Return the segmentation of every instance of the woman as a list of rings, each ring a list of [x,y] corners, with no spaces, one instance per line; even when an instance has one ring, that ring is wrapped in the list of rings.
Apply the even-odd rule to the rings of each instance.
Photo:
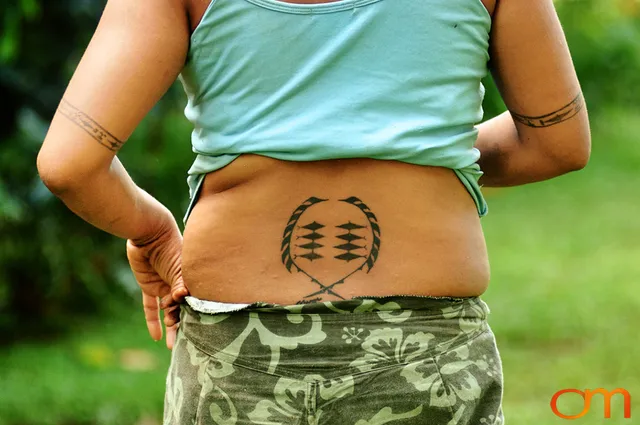
[[[142,289],[147,325],[154,340],[163,336],[158,311],[164,309],[168,347],[174,347],[165,408],[165,424],[386,424],[502,424],[500,360],[486,319],[487,307],[478,297],[487,289],[490,271],[479,218],[488,211],[478,186],[511,186],[547,179],[584,167],[591,151],[588,117],[569,52],[551,0],[429,0],[163,0],[110,0],[94,37],[61,102],[37,161],[42,181],[76,213],[99,228],[126,239],[129,261]],[[198,158],[188,174],[192,198],[183,240],[176,222],[166,208],[132,182],[115,155],[143,117],[180,74],[189,99],[185,115],[194,123],[193,146]],[[480,125],[483,90],[479,81],[490,68],[509,111]],[[183,314],[176,341],[179,306]]]

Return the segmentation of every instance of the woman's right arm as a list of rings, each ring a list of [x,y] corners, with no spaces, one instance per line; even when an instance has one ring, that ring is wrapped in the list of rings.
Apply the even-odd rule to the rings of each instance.
[[[551,0],[504,0],[498,2],[494,15],[490,49],[491,59],[490,68],[497,86],[508,109],[505,113],[479,125],[479,134],[476,146],[481,152],[479,163],[484,173],[479,182],[485,186],[511,186],[549,179],[585,167],[590,155],[591,141],[587,110],[562,28]]]

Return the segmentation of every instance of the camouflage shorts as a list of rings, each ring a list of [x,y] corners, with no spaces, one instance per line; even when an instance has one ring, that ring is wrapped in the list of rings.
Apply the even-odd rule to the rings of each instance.
[[[182,308],[181,324],[167,380],[164,425],[247,425],[251,424],[276,425],[322,425],[443,424],[498,425],[503,423],[501,408],[502,388],[501,365],[493,334],[485,320],[489,309],[479,298],[369,297],[341,301],[285,306],[255,304],[236,312],[216,314],[201,313],[186,305]]]

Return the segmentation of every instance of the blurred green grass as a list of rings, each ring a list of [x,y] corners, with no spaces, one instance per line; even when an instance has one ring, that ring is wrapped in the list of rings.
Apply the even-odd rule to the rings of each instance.
[[[166,370],[169,364],[170,352],[162,343],[151,340],[147,333],[142,312],[125,307],[110,317],[77,324],[72,334],[62,340],[17,344],[0,353],[0,425],[93,425],[157,424],[161,418]]]
[[[640,357],[640,344],[637,328],[640,323],[640,292],[637,285],[640,272],[640,200],[638,196],[640,160],[640,111],[608,110],[593,121],[594,143],[592,161],[585,170],[548,182],[522,187],[489,192],[490,213],[483,221],[492,264],[492,285],[484,297],[492,309],[490,322],[497,336],[505,371],[505,412],[508,425],[567,423],[550,412],[549,401],[556,391],[566,388],[626,388],[632,395],[632,420],[622,420],[622,402],[614,400],[612,420],[604,420],[601,399],[594,401],[591,413],[571,423],[582,425],[640,423],[640,373],[637,362]],[[151,341],[146,334],[141,311],[125,309],[107,321],[98,320],[78,325],[74,333],[63,340],[14,345],[0,352],[0,425],[158,424],[161,418],[164,378],[170,354],[162,344]],[[559,404],[561,410],[568,414],[582,411],[582,399],[568,395]],[[140,371],[128,370],[137,365]]]
[[[632,420],[623,420],[621,403],[614,403],[610,420],[604,420],[602,399],[595,400],[590,414],[571,423],[584,425],[630,423],[640,423],[640,382],[638,325],[640,321],[640,220],[639,174],[640,164],[640,113],[611,109],[592,122],[594,144],[591,162],[585,170],[552,181],[496,192],[490,199],[490,214],[483,220],[492,266],[492,284],[484,298],[493,309],[490,322],[497,336],[505,371],[505,409],[508,423],[518,425],[567,423],[551,413],[549,402],[555,392],[563,388],[591,389],[602,387],[611,390],[622,386],[632,394]],[[583,400],[578,395],[564,397],[560,409],[568,414],[578,414],[582,409]]]

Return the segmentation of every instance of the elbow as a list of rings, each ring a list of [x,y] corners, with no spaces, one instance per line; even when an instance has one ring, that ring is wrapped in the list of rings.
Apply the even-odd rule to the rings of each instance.
[[[37,166],[38,174],[41,180],[44,184],[54,195],[58,196],[66,192],[65,186],[66,188],[69,184],[56,172],[55,167],[53,167],[49,164],[41,161],[40,156],[38,156]]]
[[[561,142],[557,142],[541,151],[541,158],[545,158],[546,167],[552,176],[557,176],[584,169],[587,165],[589,161],[591,153],[591,139],[587,132],[587,135],[569,139],[565,139]]]
[[[40,178],[44,184],[52,193],[58,197],[68,196],[73,193],[84,192],[88,187],[93,186],[97,178],[100,178],[105,172],[109,172],[114,157],[107,157],[95,159],[77,152],[71,153],[63,149],[58,149],[49,145],[45,142],[38,155],[36,163],[37,170]]]
[[[591,154],[591,141],[590,136],[588,136],[572,144],[573,149],[571,151],[566,157],[563,165],[567,172],[579,171],[585,168],[589,161]]]
[[[585,155],[575,159],[571,164],[569,164],[567,171],[568,172],[578,171],[584,169],[587,165],[589,161],[590,156],[589,152]]]
[[[68,170],[69,167],[63,159],[54,157],[41,150],[38,156],[36,165],[39,177],[44,184],[55,196],[60,197],[72,190],[77,185],[78,177]]]
[[[573,131],[569,131],[565,133],[566,140],[563,143],[566,161],[564,165],[566,168],[566,172],[571,172],[583,169],[587,166],[591,155],[591,132],[586,113],[582,120],[582,125],[573,128]]]

